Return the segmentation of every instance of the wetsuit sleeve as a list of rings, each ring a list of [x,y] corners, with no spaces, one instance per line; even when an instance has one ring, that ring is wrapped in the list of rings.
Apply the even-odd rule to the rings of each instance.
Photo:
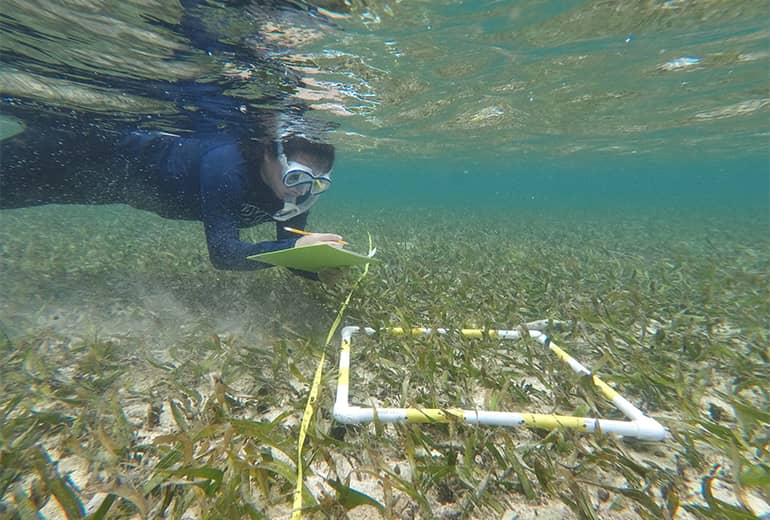
[[[254,270],[273,266],[246,258],[252,255],[291,248],[296,243],[296,237],[286,237],[278,240],[253,243],[240,241],[239,222],[239,213],[245,188],[245,178],[246,164],[237,144],[226,144],[211,150],[204,155],[200,166],[202,215],[210,260],[215,268],[225,270]]]

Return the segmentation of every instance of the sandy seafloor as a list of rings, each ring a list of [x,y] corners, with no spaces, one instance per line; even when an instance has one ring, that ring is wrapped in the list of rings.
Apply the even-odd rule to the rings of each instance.
[[[207,345],[248,345],[256,358],[269,365],[273,346],[280,340],[321,342],[345,291],[326,289],[277,269],[258,272],[217,272],[208,263],[201,224],[168,221],[123,206],[95,207],[54,206],[2,212],[0,219],[0,325],[16,349],[34,345],[66,374],[69,359],[79,359],[76,345],[98,341],[114,343],[119,361],[135,367],[110,390],[123,397],[124,412],[148,440],[175,427],[166,408],[154,430],[141,427],[148,399],[164,400],[163,387],[142,359],[179,366],[198,356],[212,373],[233,375],[227,384],[247,394],[276,385],[267,408],[245,415],[275,417],[284,405],[293,411],[286,423],[296,425],[307,385],[293,381],[295,396],[283,396],[269,369],[238,371],[220,364],[229,362],[227,353],[208,356]],[[672,273],[666,282],[675,289],[659,292],[664,298],[679,294],[683,301],[662,301],[649,326],[664,326],[674,310],[701,301],[703,307],[686,310],[696,315],[720,309],[716,331],[726,343],[740,349],[748,336],[768,338],[768,237],[766,216],[726,218],[576,214],[567,219],[552,215],[498,215],[457,220],[455,211],[406,209],[395,218],[389,210],[342,205],[318,210],[311,220],[314,229],[341,231],[357,250],[366,249],[366,232],[370,232],[383,264],[372,266],[364,299],[355,299],[343,324],[358,324],[359,319],[421,318],[435,325],[442,293],[451,304],[444,317],[466,316],[463,326],[501,325],[542,318],[571,319],[579,317],[555,315],[570,309],[569,298],[582,302],[611,296],[601,294],[603,271],[628,274],[645,266],[650,270],[637,275],[652,277],[658,272]],[[543,495],[535,502],[514,494],[507,498],[505,518],[578,518],[553,495]],[[102,489],[87,466],[68,457],[54,439],[45,447],[82,491],[83,504],[98,503]],[[590,494],[599,518],[637,518],[634,508],[616,497],[600,499],[594,489]],[[666,443],[645,448],[631,447],[632,452],[663,467],[674,468],[676,447]],[[484,289],[518,297],[495,313],[494,302],[479,301],[477,293],[465,295],[456,288],[483,280]],[[377,478],[360,473],[340,462],[352,476],[351,485],[382,501],[382,488]],[[551,271],[573,283],[558,293],[532,278]],[[681,496],[682,502],[703,503],[698,473],[688,474],[690,496]],[[192,373],[185,383],[211,394],[211,373]],[[753,490],[744,497],[757,514],[767,513],[767,496]],[[729,390],[729,367],[714,370],[713,389]],[[735,488],[720,481],[714,487],[715,496],[736,504]],[[453,518],[452,503],[433,502],[436,517]],[[269,517],[284,518],[290,509],[287,501],[268,507]],[[703,448],[708,463],[730,466],[723,454]],[[308,378],[314,367],[314,359],[295,359],[296,368]],[[271,236],[271,225],[244,232],[254,241]],[[670,424],[678,419],[676,409],[650,411]],[[710,402],[725,405],[707,388],[699,405],[705,412]],[[363,507],[351,511],[351,518],[378,517],[374,509]],[[533,257],[540,268],[536,273],[515,271]],[[42,511],[51,519],[62,515],[53,499]],[[390,461],[408,472],[405,458],[389,452]],[[324,486],[311,475],[310,488],[318,491]],[[405,518],[416,513],[404,505],[399,513]],[[490,513],[483,509],[469,516],[482,519]],[[561,301],[548,301],[548,294],[560,294]],[[678,518],[694,518],[680,508]],[[532,439],[531,433],[521,431],[522,440]],[[330,382],[323,403],[329,405]],[[756,332],[764,316],[764,332]],[[193,507],[185,518],[197,517]],[[639,403],[639,394],[628,398]]]

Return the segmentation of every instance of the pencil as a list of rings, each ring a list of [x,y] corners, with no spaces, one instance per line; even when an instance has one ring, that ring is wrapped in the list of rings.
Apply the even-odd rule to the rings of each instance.
[[[289,232],[305,236],[314,234],[314,233],[286,226],[284,226],[284,229]],[[347,245],[349,243],[343,240],[337,240],[337,242],[343,245]]]

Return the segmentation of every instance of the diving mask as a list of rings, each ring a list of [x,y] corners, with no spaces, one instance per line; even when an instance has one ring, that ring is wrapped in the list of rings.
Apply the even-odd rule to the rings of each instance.
[[[282,143],[277,143],[278,159],[282,168],[282,182],[286,187],[302,189],[301,194],[291,199],[285,199],[283,208],[273,214],[274,220],[285,221],[307,211],[317,200],[319,195],[331,187],[331,172],[321,175],[316,175],[311,168],[297,161],[289,161],[283,151]]]
[[[312,194],[320,194],[327,190],[331,187],[331,180],[329,174],[316,176],[310,168],[298,162],[292,161],[285,164],[282,181],[286,187],[304,187],[308,188]],[[283,161],[287,161],[284,156]]]

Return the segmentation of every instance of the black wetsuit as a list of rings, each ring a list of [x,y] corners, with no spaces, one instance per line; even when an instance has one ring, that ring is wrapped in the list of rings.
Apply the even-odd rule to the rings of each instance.
[[[4,141],[0,146],[0,208],[15,208],[47,204],[97,204],[124,203],[172,219],[203,221],[211,262],[216,268],[234,270],[259,269],[269,265],[246,259],[250,255],[293,247],[298,237],[284,230],[284,225],[304,230],[308,213],[301,214],[286,222],[276,222],[276,240],[257,243],[239,241],[239,229],[272,220],[271,215],[284,205],[261,179],[259,168],[262,160],[248,161],[243,146],[255,146],[255,151],[248,156],[262,159],[262,145],[223,134],[202,135],[183,137],[160,132],[128,131],[121,133],[106,132],[94,127],[83,129],[60,127],[43,132],[28,131]]]

